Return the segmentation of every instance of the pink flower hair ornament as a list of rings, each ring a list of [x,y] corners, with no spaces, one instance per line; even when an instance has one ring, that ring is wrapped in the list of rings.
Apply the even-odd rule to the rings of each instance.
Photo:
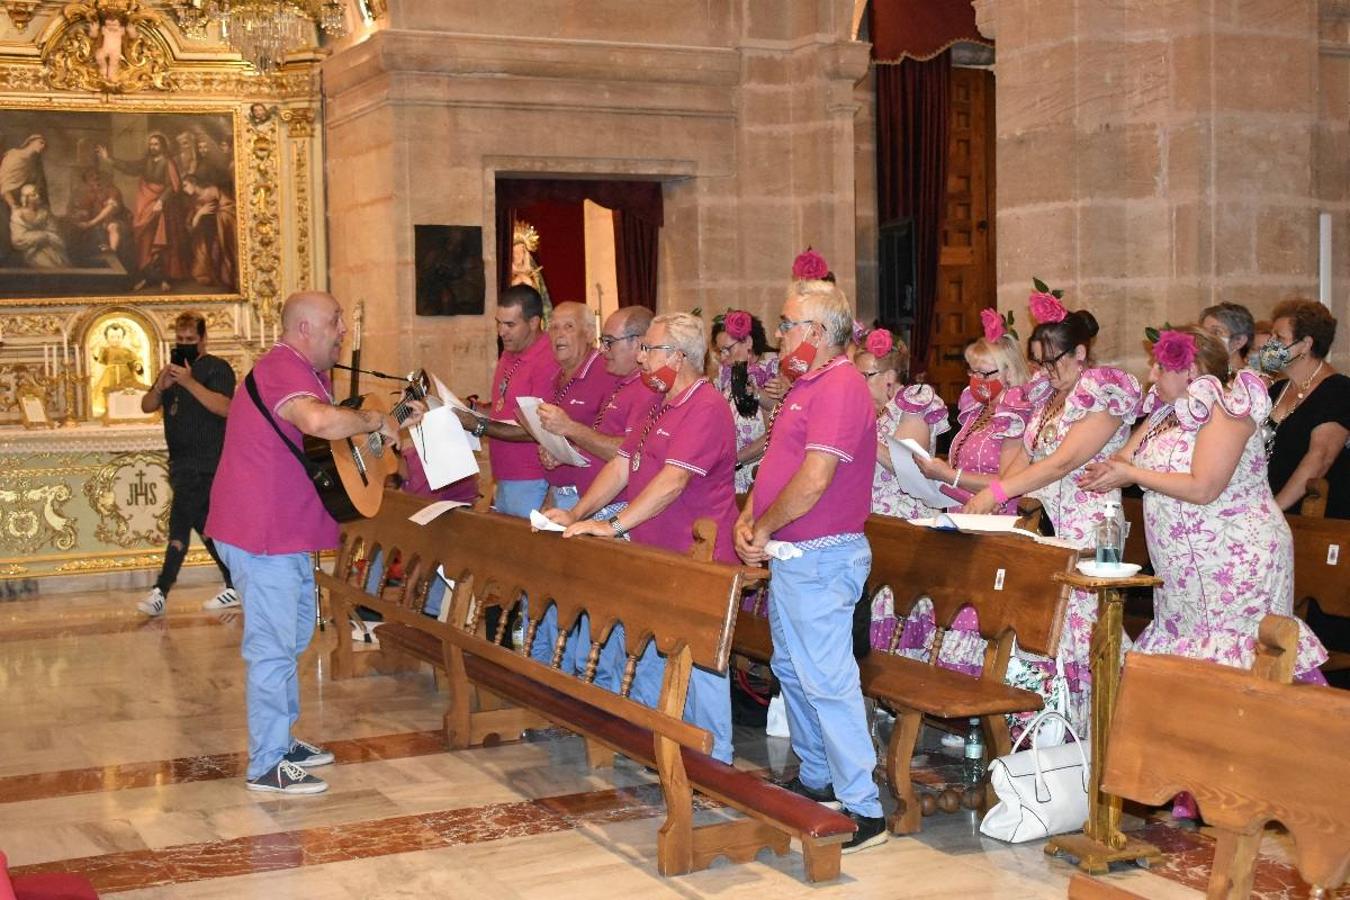
[[[1194,336],[1186,333],[1169,330],[1165,330],[1160,333],[1153,347],[1153,356],[1155,361],[1163,370],[1171,372],[1184,372],[1189,370],[1198,356],[1198,346]]]
[[[1029,297],[1029,307],[1032,318],[1037,324],[1063,321],[1067,316],[1067,311],[1061,302],[1064,292],[1060,289],[1051,290],[1044,282],[1037,277],[1033,277],[1033,290]]]
[[[748,312],[741,310],[731,310],[726,313],[723,321],[723,325],[726,332],[734,341],[742,341],[751,335],[753,321],[751,316]]]
[[[1006,336],[1011,336],[1014,341],[1018,340],[1017,331],[1013,328],[1014,320],[1014,315],[1011,310],[1004,315],[1000,315],[994,308],[981,309],[980,316],[985,340],[990,343],[994,343]]]
[[[798,255],[793,263],[792,272],[794,280],[823,280],[829,275],[830,268],[823,256],[808,247],[805,251]]]
[[[865,339],[864,348],[868,353],[877,358],[886,357],[895,347],[895,340],[893,336],[887,329],[877,328],[869,333]]]

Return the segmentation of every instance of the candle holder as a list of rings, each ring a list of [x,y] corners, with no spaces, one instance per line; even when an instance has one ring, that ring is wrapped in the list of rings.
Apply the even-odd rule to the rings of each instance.
[[[75,414],[75,408],[77,400],[76,383],[82,378],[71,370],[66,368],[55,377],[63,392],[65,411],[60,423],[62,427],[68,428],[78,426],[79,422]]]

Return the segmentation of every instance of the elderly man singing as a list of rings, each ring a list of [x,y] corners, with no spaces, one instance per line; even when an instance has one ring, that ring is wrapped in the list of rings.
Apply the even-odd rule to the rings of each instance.
[[[735,526],[736,550],[748,564],[768,563],[771,574],[768,609],[774,650],[770,666],[781,684],[790,726],[792,747],[801,762],[799,774],[784,786],[821,803],[838,802],[859,827],[843,850],[850,853],[886,841],[887,833],[872,773],[877,759],[866,721],[858,667],[852,652],[852,616],[870,569],[871,551],[862,529],[870,510],[871,481],[876,458],[875,415],[865,379],[843,353],[852,331],[852,310],[842,291],[829,281],[798,281],[790,288],[778,328],[782,336],[780,370],[793,383],[777,410],[751,496]],[[791,559],[768,558],[765,545],[771,538],[796,545],[802,555]]]
[[[686,554],[692,547],[694,520],[709,517],[718,524],[715,560],[736,563],[732,532],[736,518],[734,475],[736,460],[734,425],[725,399],[702,375],[708,345],[702,319],[683,313],[655,317],[638,351],[642,382],[665,399],[629,431],[616,456],[603,469],[572,511],[549,510],[550,518],[568,527],[563,536],[594,535],[613,538],[629,534],[634,541]],[[727,678],[695,667],[690,682],[684,717],[713,734],[713,757],[728,763],[732,760],[730,699]],[[652,706],[658,697],[665,662],[650,643],[636,667],[631,697]],[[619,496],[626,488],[629,504],[606,521],[587,518]]]

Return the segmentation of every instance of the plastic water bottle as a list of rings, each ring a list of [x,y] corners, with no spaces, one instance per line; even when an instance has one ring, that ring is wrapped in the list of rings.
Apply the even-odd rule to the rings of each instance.
[[[969,723],[969,728],[964,744],[964,782],[970,786],[977,786],[983,782],[985,771],[983,736],[979,718],[970,718]]]
[[[1120,522],[1119,503],[1109,501],[1106,506],[1106,517],[1095,526],[1095,558],[1098,565],[1118,566],[1121,562],[1122,530]]]
[[[526,629],[524,616],[518,616],[511,633],[512,649],[518,652],[524,648],[525,634]]]

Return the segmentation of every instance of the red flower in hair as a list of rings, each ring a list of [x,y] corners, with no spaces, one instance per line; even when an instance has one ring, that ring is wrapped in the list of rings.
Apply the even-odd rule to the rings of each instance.
[[[829,266],[824,257],[809,248],[797,256],[793,263],[792,272],[794,280],[822,280],[829,274]]]
[[[1183,372],[1189,370],[1198,355],[1198,347],[1194,336],[1176,331],[1162,331],[1153,347],[1153,358],[1162,369],[1172,372]]]
[[[735,341],[740,341],[750,336],[752,329],[752,316],[747,312],[736,309],[727,313],[723,322],[726,333]]]
[[[980,311],[980,316],[986,341],[992,343],[997,341],[1007,333],[1003,318],[995,309],[985,308]]]
[[[895,345],[893,337],[889,331],[883,328],[879,328],[868,334],[865,343],[865,350],[875,357],[880,358],[886,356],[893,350]]]
[[[1067,311],[1057,298],[1050,293],[1038,291],[1033,291],[1029,298],[1029,307],[1032,318],[1039,324],[1050,322],[1059,322],[1065,319],[1067,315]]]

